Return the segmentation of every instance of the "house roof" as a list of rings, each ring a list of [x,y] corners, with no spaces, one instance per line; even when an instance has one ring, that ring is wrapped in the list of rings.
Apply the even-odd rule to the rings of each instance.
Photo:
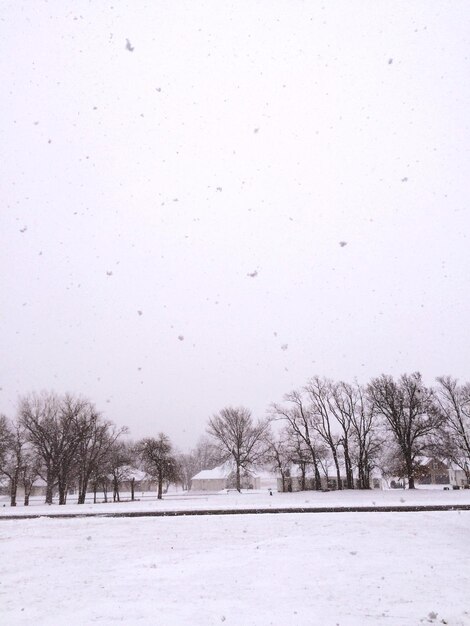
[[[203,470],[193,476],[192,480],[211,480],[224,479],[228,477],[231,473],[233,471],[230,463],[227,462],[210,470]]]
[[[225,463],[210,470],[202,470],[191,479],[193,480],[219,480],[228,478],[234,471],[234,464],[230,461],[225,462]],[[273,473],[261,468],[252,468],[248,471],[243,470],[243,475],[247,474],[255,478],[273,478]]]

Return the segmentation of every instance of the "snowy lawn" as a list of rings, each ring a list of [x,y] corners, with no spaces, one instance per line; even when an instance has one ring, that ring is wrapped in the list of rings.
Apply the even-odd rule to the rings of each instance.
[[[70,496],[66,506],[52,505],[44,505],[44,497],[33,498],[30,507],[23,507],[20,499],[16,508],[9,507],[9,498],[5,496],[0,497],[0,517],[11,515],[42,515],[62,513],[105,513],[139,511],[164,511],[204,509],[283,508],[304,507],[393,506],[447,504],[470,504],[470,490],[445,491],[440,489],[393,490],[350,490],[326,492],[311,491],[292,493],[279,493],[275,491],[271,497],[268,491],[246,491],[239,495],[236,491],[212,493],[179,491],[166,494],[161,502],[156,499],[156,495],[144,494],[136,494],[137,501],[129,502],[129,494],[122,494],[123,501],[118,503],[96,503],[88,502],[83,505],[76,505],[76,496]]]
[[[5,520],[0,521],[0,623],[7,625],[84,625],[92,623],[110,624],[195,625],[280,625],[359,626],[366,625],[415,626],[426,623],[460,625],[470,625],[470,512],[441,512],[393,513],[274,514],[164,518],[100,518]]]

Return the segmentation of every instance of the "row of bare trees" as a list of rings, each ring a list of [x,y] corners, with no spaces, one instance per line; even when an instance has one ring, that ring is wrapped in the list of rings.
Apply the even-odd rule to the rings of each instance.
[[[135,469],[139,469],[156,482],[159,499],[169,482],[180,482],[186,490],[191,487],[191,478],[200,471],[230,460],[234,468],[236,487],[241,489],[241,474],[254,465],[268,465],[280,476],[285,489],[295,467],[302,488],[306,488],[308,476],[312,475],[315,490],[322,487],[322,478],[335,476],[337,487],[358,488],[370,488],[372,470],[379,467],[385,475],[402,477],[413,489],[424,457],[433,457],[460,467],[470,483],[470,383],[461,384],[450,376],[438,378],[434,387],[426,387],[419,372],[395,378],[385,375],[374,378],[367,384],[339,382],[315,376],[304,386],[285,395],[282,402],[272,404],[265,419],[254,421],[249,410],[242,407],[226,407],[209,419],[206,438],[202,438],[194,450],[186,454],[176,452],[169,438],[164,433],[133,443],[126,440],[127,428],[120,428],[102,416],[88,399],[67,394],[61,396],[54,393],[31,394],[20,399],[17,418],[13,422],[0,415],[0,476],[8,478],[12,506],[16,505],[18,487],[22,486],[26,505],[35,480],[39,477],[46,483],[46,502],[50,504],[57,491],[60,504],[65,504],[71,486],[78,492],[78,503],[84,504],[87,491],[102,491],[107,502],[108,489],[112,488],[113,500],[120,500],[120,483],[128,481],[134,498]]]
[[[39,477],[46,483],[46,503],[52,503],[54,491],[58,492],[59,504],[65,504],[70,485],[77,487],[79,503],[83,503],[91,482],[95,490],[105,474],[111,474],[116,455],[122,445],[118,438],[127,432],[125,428],[118,428],[111,422],[103,418],[89,400],[69,394],[60,396],[52,392],[38,394],[31,394],[20,399],[17,419],[11,422],[4,416],[0,416],[0,474],[9,478],[11,506],[15,506],[19,485],[24,489],[25,505],[29,504],[29,497],[35,480]]]
[[[92,489],[96,503],[97,491],[102,492],[106,502],[111,488],[114,501],[120,501],[120,485],[125,481],[129,483],[133,500],[136,471],[157,483],[158,498],[162,497],[164,484],[179,480],[178,462],[169,438],[163,432],[155,438],[147,438],[135,443],[122,438],[129,431],[124,427],[120,428],[102,416],[89,399],[69,394],[61,395],[51,392],[45,392],[38,394],[31,394],[20,399],[17,417],[14,421],[0,415],[0,477],[8,478],[11,506],[16,506],[18,487],[24,492],[24,504],[28,505],[34,482],[40,477],[46,485],[45,502],[51,504],[57,492],[59,504],[64,505],[71,490],[77,493],[77,504],[83,504],[88,492]]]
[[[292,472],[292,468],[296,466],[302,490],[306,488],[308,472],[313,473],[314,489],[321,489],[321,477],[335,475],[337,488],[342,489],[344,480],[346,488],[370,489],[372,469],[379,468],[384,475],[395,476],[406,481],[410,489],[415,488],[415,481],[425,457],[433,457],[461,468],[470,484],[470,383],[459,385],[457,380],[451,377],[439,377],[434,387],[425,386],[419,373],[403,375],[396,380],[386,375],[374,378],[367,384],[339,382],[315,376],[302,388],[286,394],[282,402],[270,405],[268,418],[255,423],[248,409],[227,407],[209,420],[207,431],[217,445],[218,457],[232,460],[236,474],[236,485],[240,489],[240,473],[257,463],[268,464],[281,477],[284,491]]]

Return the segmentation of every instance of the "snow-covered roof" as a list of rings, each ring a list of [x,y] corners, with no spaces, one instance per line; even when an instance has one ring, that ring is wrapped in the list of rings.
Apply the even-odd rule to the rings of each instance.
[[[149,477],[147,473],[139,469],[135,468],[129,468],[129,471],[127,475],[129,480],[130,479],[134,478],[136,482],[137,481],[143,481],[148,479]]]
[[[215,480],[228,478],[234,471],[234,464],[230,461],[227,462],[210,470],[202,470],[191,479],[193,480]],[[255,478],[272,478],[274,474],[271,472],[262,468],[252,468],[248,471],[242,470],[243,475],[247,474]]]
[[[203,470],[194,476],[193,476],[192,480],[208,480],[225,479],[231,474],[233,470],[231,464],[227,462],[210,470]]]

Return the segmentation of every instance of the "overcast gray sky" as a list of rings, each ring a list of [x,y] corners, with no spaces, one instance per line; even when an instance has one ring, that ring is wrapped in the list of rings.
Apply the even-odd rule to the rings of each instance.
[[[268,404],[316,374],[349,380],[420,370],[428,383],[443,373],[469,380],[469,218],[470,4],[466,1],[222,2],[4,1],[0,5],[1,138],[0,290],[0,412],[14,416],[18,395],[45,388],[85,394],[113,421],[128,425],[134,438],[166,431],[182,449],[191,446],[204,431],[209,416],[228,404],[244,405],[262,417]]]

